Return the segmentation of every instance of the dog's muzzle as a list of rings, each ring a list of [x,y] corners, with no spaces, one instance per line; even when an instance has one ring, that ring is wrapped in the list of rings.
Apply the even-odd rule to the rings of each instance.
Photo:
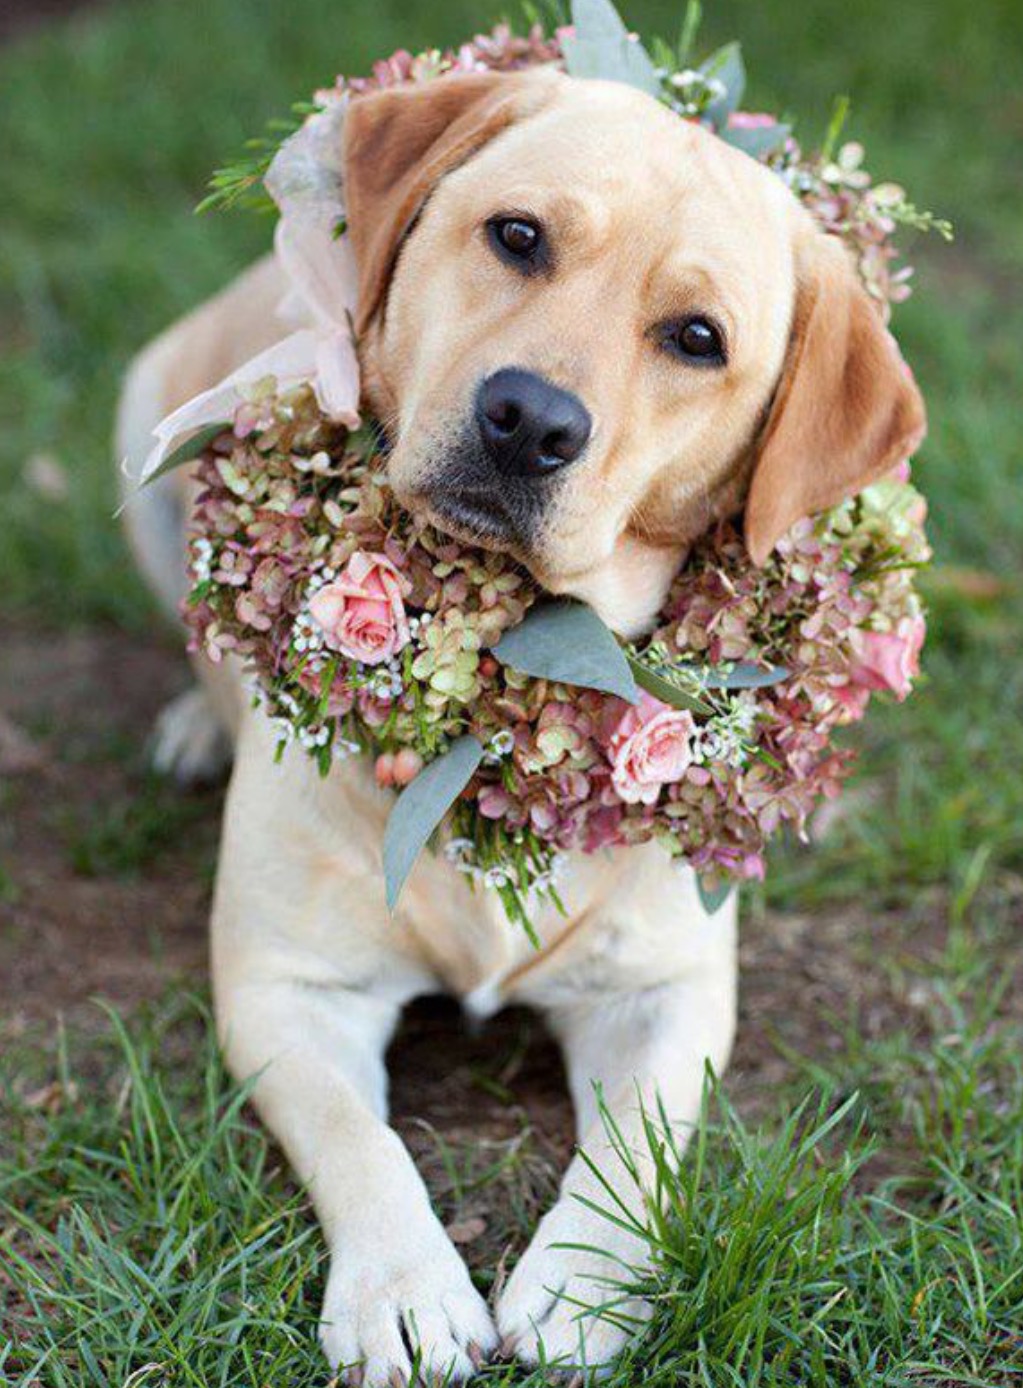
[[[537,374],[517,368],[502,368],[484,379],[477,388],[460,439],[431,470],[422,493],[439,524],[464,538],[529,554],[540,537],[558,496],[559,483],[568,467],[582,457],[593,431],[591,415],[579,398]]]

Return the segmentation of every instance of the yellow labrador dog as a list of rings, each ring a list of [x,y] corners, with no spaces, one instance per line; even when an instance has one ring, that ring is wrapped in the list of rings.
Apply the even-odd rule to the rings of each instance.
[[[465,75],[355,98],[345,120],[345,190],[359,278],[357,330],[365,407],[390,433],[389,477],[401,501],[453,534],[512,551],[549,590],[588,600],[619,633],[638,634],[653,617],[690,541],[717,517],[744,510],[748,549],[759,563],[795,519],[830,505],[895,466],[923,432],[922,401],[839,243],[821,233],[775,174],[630,87],[543,73]],[[372,1388],[409,1375],[417,1347],[425,1369],[458,1378],[501,1342],[527,1362],[606,1363],[623,1344],[624,1329],[578,1310],[607,1298],[605,1282],[643,1254],[627,1232],[595,1215],[584,1200],[606,1198],[580,1157],[494,1306],[487,1306],[434,1213],[410,1156],[388,1124],[384,1053],[403,1006],[415,995],[449,989],[482,1016],[512,1002],[539,1007],[563,1045],[582,1146],[635,1203],[603,1139],[593,1087],[598,1083],[627,1140],[638,1142],[639,1102],[657,1097],[681,1125],[697,1116],[705,1060],[722,1070],[730,1052],[736,1004],[734,907],[707,918],[689,872],[674,870],[655,844],[569,861],[563,890],[569,914],[540,914],[538,950],[446,862],[425,855],[392,919],[385,908],[380,845],[390,802],[366,762],[339,765],[324,782],[300,751],[274,765],[275,734],[239,692],[237,672],[200,671],[203,683],[163,721],[157,756],[182,771],[201,770],[227,728],[235,748],[213,913],[213,975],[218,1026],[230,1065],[238,1077],[258,1076],[254,1102],[311,1192],[331,1253],[321,1336],[331,1363],[355,1369]],[[121,449],[137,458],[160,417],[284,334],[273,313],[284,288],[275,264],[264,261],[146,350],[133,367],[121,409]],[[168,598],[183,589],[181,519],[170,514],[171,483],[146,491],[128,511],[132,540],[152,582]]]

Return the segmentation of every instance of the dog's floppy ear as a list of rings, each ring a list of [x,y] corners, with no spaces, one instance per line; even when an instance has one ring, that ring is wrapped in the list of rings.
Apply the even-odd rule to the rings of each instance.
[[[758,447],[745,512],[745,540],[754,563],[763,564],[777,542],[796,521],[838,504],[887,472],[912,453],[923,437],[927,423],[921,396],[876,306],[860,283],[847,252],[835,237],[813,230],[797,254],[797,299],[786,368]]]
[[[551,89],[552,73],[512,74],[487,72],[452,75],[354,97],[346,117],[344,139],[345,193],[349,233],[357,261],[359,286],[356,331],[362,332],[382,302],[401,243],[436,183],[522,115],[544,103]]]

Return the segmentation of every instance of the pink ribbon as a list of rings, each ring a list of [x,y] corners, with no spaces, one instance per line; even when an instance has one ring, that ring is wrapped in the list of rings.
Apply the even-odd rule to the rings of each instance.
[[[281,388],[307,381],[313,386],[320,407],[330,419],[353,429],[359,426],[359,371],[352,326],[357,294],[357,272],[351,247],[343,231],[342,129],[347,100],[332,99],[281,146],[266,175],[266,187],[282,212],[275,233],[275,255],[291,288],[284,308],[289,318],[306,324],[243,365],[218,384],[183,404],[154,429],[155,443],[138,475],[141,486],[158,474],[177,441],[209,425],[232,420],[247,388],[272,375]]]

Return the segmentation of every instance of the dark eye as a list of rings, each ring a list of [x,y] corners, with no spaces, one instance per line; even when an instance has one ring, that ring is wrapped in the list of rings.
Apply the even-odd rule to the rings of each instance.
[[[678,322],[666,325],[663,331],[663,345],[675,355],[685,361],[700,365],[720,366],[725,364],[726,356],[723,337],[719,329],[706,317],[695,315]]]
[[[541,227],[531,219],[516,217],[496,217],[487,222],[488,237],[493,248],[501,259],[527,273],[542,268],[547,262],[546,243]]]

